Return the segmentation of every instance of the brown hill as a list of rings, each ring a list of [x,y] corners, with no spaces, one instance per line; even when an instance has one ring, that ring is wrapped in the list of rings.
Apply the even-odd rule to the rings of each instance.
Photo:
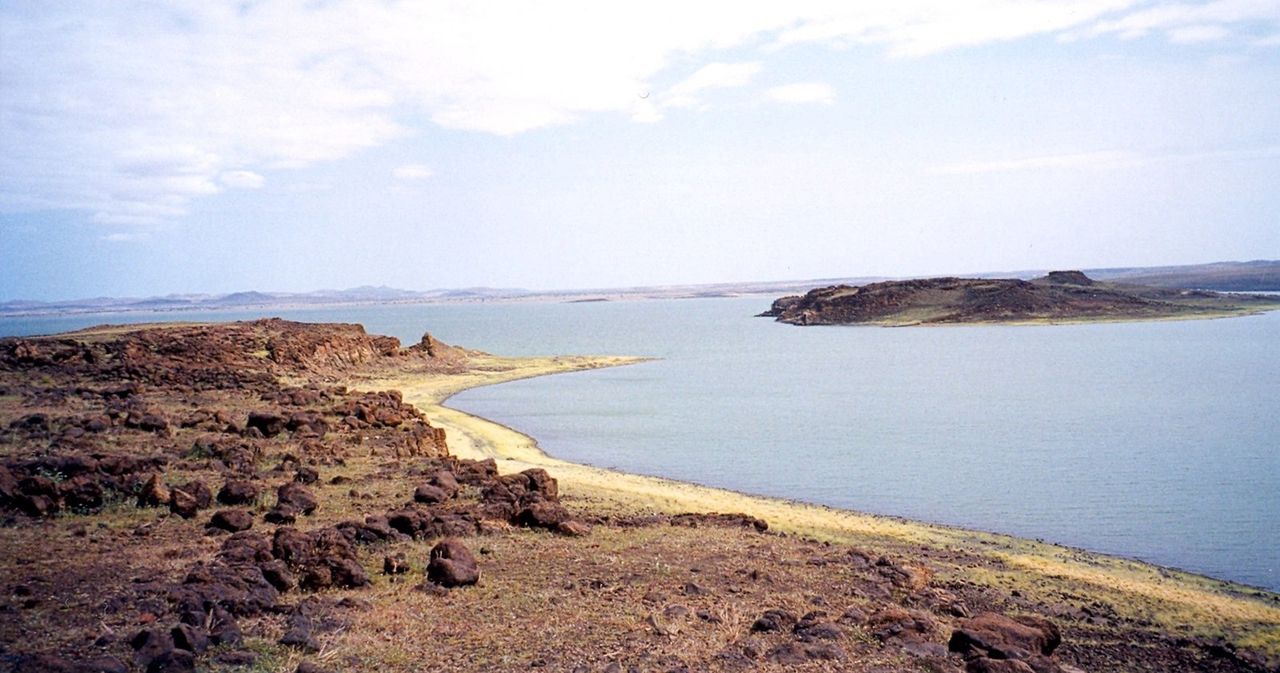
[[[861,286],[840,285],[814,289],[802,296],[781,297],[761,316],[796,325],[847,324],[903,325],[965,323],[1073,322],[1103,320],[1141,320],[1239,315],[1280,308],[1280,297],[1253,295],[1229,295],[1205,291],[1168,289],[1095,281],[1079,271],[1055,271],[1035,280],[940,278],[880,282]]]

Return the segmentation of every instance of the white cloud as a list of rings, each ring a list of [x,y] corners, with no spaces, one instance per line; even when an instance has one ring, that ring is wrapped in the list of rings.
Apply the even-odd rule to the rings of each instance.
[[[101,222],[156,222],[183,216],[192,201],[231,186],[243,187],[274,171],[345,158],[405,136],[421,118],[445,128],[510,135],[602,114],[626,115],[639,122],[655,122],[672,106],[705,106],[719,88],[748,86],[776,51],[767,47],[805,43],[836,47],[864,46],[895,57],[919,57],[959,48],[1051,34],[1085,39],[1101,35],[1134,36],[1165,30],[1170,40],[1276,34],[1280,29],[1280,4],[1270,0],[1215,0],[1197,4],[1124,0],[909,0],[878,2],[719,0],[695,3],[660,0],[648,3],[369,3],[361,0],[222,2],[178,0],[165,3],[0,3],[0,211],[59,207],[89,211]],[[728,55],[746,52],[758,61],[721,63]]]
[[[393,171],[393,177],[399,180],[410,181],[427,179],[435,175],[434,171],[427,166],[420,164],[410,164],[397,167]]]
[[[1118,17],[1099,21],[1087,29],[1087,34],[1095,36],[1111,33],[1130,39],[1143,37],[1153,31],[1165,31],[1170,41],[1176,43],[1198,42],[1226,37],[1229,26],[1267,25],[1273,28],[1280,19],[1280,4],[1270,0],[1212,0],[1208,2],[1193,3],[1161,2]]]
[[[829,84],[822,82],[801,82],[773,87],[766,91],[766,96],[773,100],[778,102],[796,104],[815,103],[830,104],[834,102],[835,96],[834,90]]]
[[[265,177],[252,171],[240,170],[224,171],[220,177],[220,181],[226,186],[239,189],[257,189],[262,187],[265,183]]]

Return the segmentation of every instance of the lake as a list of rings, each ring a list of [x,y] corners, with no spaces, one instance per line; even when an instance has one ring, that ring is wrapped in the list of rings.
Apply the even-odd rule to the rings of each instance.
[[[1047,326],[859,327],[794,327],[751,316],[768,307],[771,298],[750,298],[611,302],[384,306],[267,312],[296,320],[361,322],[370,330],[414,342],[425,329],[447,342],[507,355],[594,354],[646,355],[661,359],[630,367],[539,378],[462,392],[449,404],[534,435],[547,453],[570,460],[755,493],[1052,541],[1280,590],[1280,332],[1280,313],[1219,320]],[[169,319],[222,320],[257,317],[262,311],[0,319],[0,334],[44,333],[105,322]]]

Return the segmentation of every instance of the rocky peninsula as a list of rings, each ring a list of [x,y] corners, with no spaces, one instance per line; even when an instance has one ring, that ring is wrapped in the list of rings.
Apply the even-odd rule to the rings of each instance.
[[[1280,309],[1280,296],[1222,293],[1199,290],[1162,288],[1093,280],[1080,271],[1055,271],[1035,280],[955,278],[951,277],[881,282],[858,286],[838,285],[809,290],[806,294],[779,298],[760,317],[774,317],[780,322],[796,325],[837,325],[864,324],[888,326],[979,323],[1047,323],[1202,318],[1235,316]]]
[[[408,347],[354,325],[260,322],[103,327],[55,336],[0,341],[0,672],[343,671],[890,671],[1060,673],[1119,671],[1262,672],[1280,664],[1280,595],[1147,565],[1026,540],[853,513],[581,466],[550,458],[519,432],[441,406],[457,390],[524,377],[634,363],[636,358],[501,358],[424,339]]]

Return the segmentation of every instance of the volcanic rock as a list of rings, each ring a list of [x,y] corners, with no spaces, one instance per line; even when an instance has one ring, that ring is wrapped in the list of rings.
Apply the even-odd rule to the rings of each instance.
[[[258,499],[259,491],[257,486],[251,482],[242,480],[228,480],[219,491],[217,495],[217,501],[225,505],[245,505],[254,503]]]
[[[1061,642],[1060,632],[1056,625],[1043,618],[1031,616],[1010,617],[997,613],[985,612],[960,622],[960,626],[952,633],[948,646],[951,651],[967,656],[984,656],[996,659],[1027,659],[1035,655],[1050,655]]]
[[[278,435],[286,429],[288,419],[276,413],[260,411],[254,411],[249,414],[245,425],[246,429],[256,429],[265,437],[269,438]]]
[[[214,513],[207,525],[212,528],[233,532],[245,531],[252,527],[254,518],[249,511],[238,509],[223,509]]]
[[[289,482],[280,486],[277,491],[278,506],[290,506],[306,516],[310,514],[318,507],[318,499],[309,489],[297,482]]]
[[[427,572],[428,581],[447,588],[458,587],[475,584],[479,578],[479,571],[474,557],[469,549],[457,539],[446,539],[439,543],[431,550]]]

